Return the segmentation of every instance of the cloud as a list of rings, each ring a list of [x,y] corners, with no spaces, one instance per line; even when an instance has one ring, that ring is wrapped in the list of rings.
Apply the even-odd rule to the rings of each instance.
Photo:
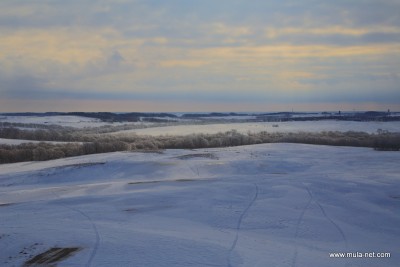
[[[400,28],[392,27],[382,27],[360,28],[336,26],[330,26],[328,27],[312,27],[308,28],[302,27],[278,28],[267,28],[265,31],[265,37],[274,43],[281,43],[297,45],[312,44],[318,44],[348,46],[375,44],[391,44],[399,43],[400,39]]]
[[[107,61],[107,65],[112,68],[117,68],[115,67],[121,66],[119,65],[125,61],[125,60],[118,51],[114,51],[108,58]]]
[[[21,74],[23,75],[19,75],[12,77],[4,77],[2,74],[0,77],[0,82],[2,85],[2,89],[0,92],[1,97],[13,98],[35,98],[35,96],[41,97],[40,92],[45,85],[46,81],[29,75],[25,75]]]
[[[306,0],[273,1],[257,0],[185,1],[181,0],[119,1],[94,0],[90,1],[17,1],[5,0],[0,2],[0,81],[3,85],[0,89],[0,94],[12,98],[30,98],[110,99],[167,100],[178,99],[182,101],[198,100],[214,102],[237,103],[244,99],[250,102],[333,101],[393,101],[397,96],[400,53],[400,19],[397,13],[400,8],[400,2],[393,0],[322,1]]]

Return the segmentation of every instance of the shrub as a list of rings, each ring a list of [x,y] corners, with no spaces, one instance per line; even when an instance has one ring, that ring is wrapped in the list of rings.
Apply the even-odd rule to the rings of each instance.
[[[375,150],[388,151],[399,151],[400,149],[400,133],[387,133],[383,134],[379,134],[375,137],[374,144],[374,148]]]

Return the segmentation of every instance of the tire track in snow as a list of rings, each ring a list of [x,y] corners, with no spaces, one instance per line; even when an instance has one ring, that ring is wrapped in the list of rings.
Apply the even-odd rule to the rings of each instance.
[[[314,198],[312,193],[307,186],[306,189],[311,198],[317,204],[321,211],[323,215],[337,230],[340,234],[345,244],[345,251],[348,251],[348,241],[346,235],[345,235],[343,230],[340,227],[333,219],[329,217],[325,211],[325,210],[319,202],[319,201]],[[346,261],[345,266],[348,266],[348,263],[346,258]]]
[[[96,225],[93,221],[90,216],[89,216],[84,212],[78,209],[67,206],[64,206],[79,213],[86,218],[87,218],[91,225],[96,236],[96,240],[91,254],[85,266],[88,267],[90,267],[92,264],[93,259],[97,253],[98,247],[99,249],[100,240],[100,236]]]
[[[295,250],[294,254],[292,258],[292,267],[295,267],[297,262],[298,248],[298,241],[299,231],[301,223],[303,220],[305,213],[311,204],[312,200],[312,196],[310,194],[310,197],[306,205],[303,209],[297,221],[296,225],[295,238],[294,243],[295,241]]]
[[[300,216],[296,225],[295,242],[295,253],[292,260],[292,267],[295,267],[297,262],[298,248],[298,241],[297,243],[298,237],[300,224],[304,217],[304,215],[307,209],[308,209],[312,202],[315,202],[321,211],[321,212],[326,220],[327,219],[337,230],[340,234],[345,244],[345,250],[348,251],[348,241],[346,236],[343,231],[340,227],[333,219],[328,216],[325,210],[322,205],[321,205],[317,199],[315,199],[310,189],[304,184],[303,185],[304,187],[308,193],[310,198],[307,204],[303,210]],[[344,266],[348,266],[347,260]]]
[[[100,235],[96,225],[93,221],[91,217],[87,215],[88,214],[76,208],[71,207],[65,204],[60,203],[59,205],[60,205],[73,211],[77,212],[86,218],[90,223],[95,234],[96,239],[95,242],[92,252],[85,266],[86,267],[90,267],[94,258],[97,253],[99,247],[100,241]],[[60,198],[55,192],[51,192],[58,198],[56,199],[60,199]]]
[[[228,260],[228,266],[230,267],[232,266],[231,259],[232,253],[236,247],[239,236],[240,226],[241,228],[242,221],[244,217],[248,212],[250,208],[254,203],[256,200],[258,196],[258,185],[256,184],[254,184],[255,188],[255,193],[253,197],[248,205],[242,213],[239,218],[237,223],[236,230],[236,235],[234,240],[229,250],[228,257],[227,262]]]
[[[200,177],[200,175],[199,170],[197,166],[196,167],[189,165],[188,165],[191,171],[199,177]]]

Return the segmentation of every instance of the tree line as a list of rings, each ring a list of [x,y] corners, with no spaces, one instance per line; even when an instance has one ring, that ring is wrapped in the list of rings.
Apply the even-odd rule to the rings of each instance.
[[[76,133],[53,130],[44,130],[28,131],[12,128],[2,128],[0,131],[0,138],[26,139],[30,140],[63,141],[72,143],[26,143],[18,145],[0,145],[0,163],[8,163],[26,161],[38,161],[92,154],[122,151],[159,150],[168,149],[185,149],[225,147],[267,143],[297,143],[321,145],[365,147],[369,147],[379,150],[389,150],[400,151],[400,133],[381,132],[376,134],[372,134],[351,131],[347,132],[328,132],[312,133],[308,132],[288,133],[272,133],[264,131],[257,133],[253,133],[249,132],[245,134],[232,130],[227,132],[214,134],[193,134],[182,136],[144,136],[140,135],[118,136],[99,134],[90,134],[84,135]]]

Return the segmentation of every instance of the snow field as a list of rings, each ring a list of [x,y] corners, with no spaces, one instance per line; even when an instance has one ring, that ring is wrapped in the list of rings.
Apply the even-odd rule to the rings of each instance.
[[[52,247],[80,247],[79,251],[56,266],[397,266],[400,259],[398,252],[400,230],[400,185],[399,172],[400,152],[379,152],[365,148],[334,147],[291,144],[265,144],[261,145],[217,149],[169,150],[162,153],[111,153],[41,162],[8,164],[0,166],[0,266],[19,266],[32,257]],[[379,259],[348,259],[328,258],[331,252],[391,252],[391,258]]]
[[[175,126],[155,127],[121,131],[112,133],[118,135],[128,135],[132,133],[155,136],[162,135],[185,135],[197,133],[212,134],[229,131],[233,129],[244,134],[250,132],[255,133],[263,131],[272,132],[306,132],[339,131],[341,132],[352,131],[372,133],[376,133],[378,129],[386,130],[390,132],[400,132],[400,122],[377,122],[371,121],[367,122],[347,121],[339,121],[328,120],[324,121],[299,121],[277,122],[236,123],[232,123],[197,125],[183,125]]]

